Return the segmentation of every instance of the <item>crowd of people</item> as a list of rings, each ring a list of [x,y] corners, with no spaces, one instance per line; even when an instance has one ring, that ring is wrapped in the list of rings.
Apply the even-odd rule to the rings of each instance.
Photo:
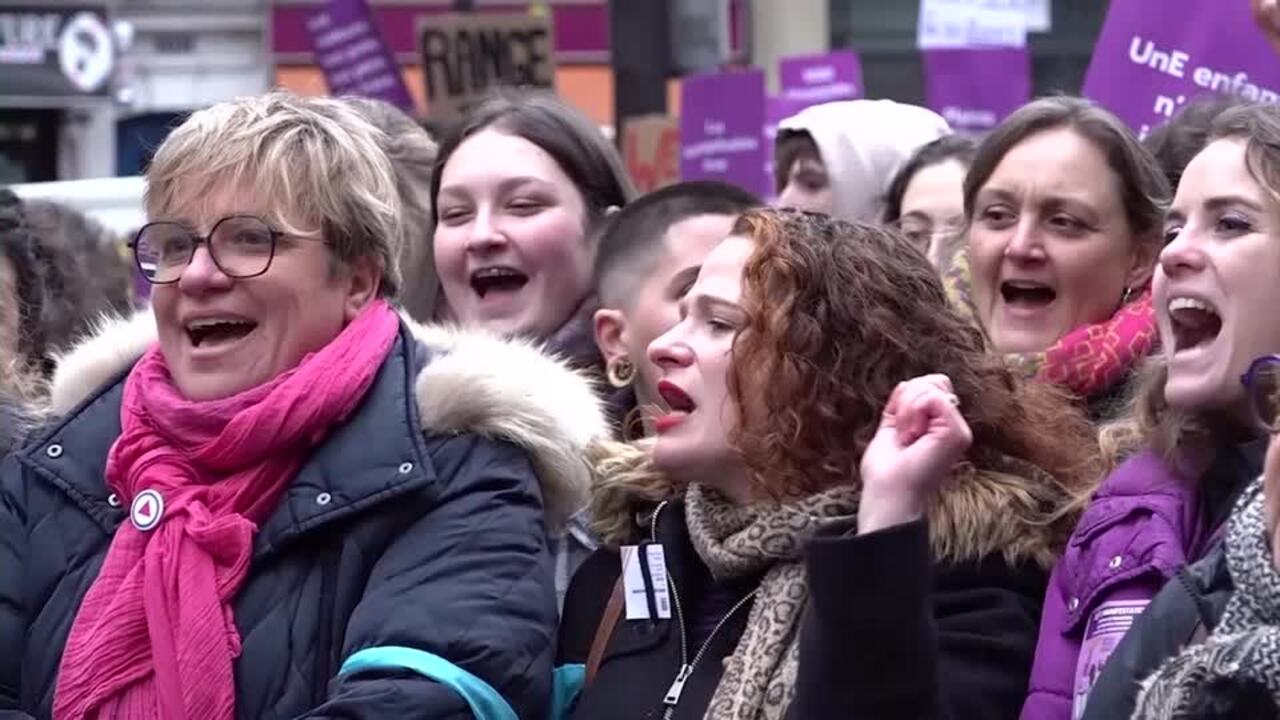
[[[0,716],[23,718],[382,718],[755,720],[853,718],[1078,720],[1277,717],[1280,705],[1280,443],[1280,323],[1280,108],[1233,101],[1198,101],[1143,141],[1099,104],[1065,95],[1031,101],[980,140],[958,136],[932,111],[881,99],[812,106],[779,125],[773,203],[720,181],[688,181],[638,196],[613,145],[589,121],[551,94],[503,89],[437,136],[378,101],[271,94],[221,103],[192,115],[163,141],[147,171],[146,223],[122,246],[70,209],[0,193],[0,696]]]

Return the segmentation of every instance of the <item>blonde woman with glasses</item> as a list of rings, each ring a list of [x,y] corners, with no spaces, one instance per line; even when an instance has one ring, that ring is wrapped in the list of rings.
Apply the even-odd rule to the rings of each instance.
[[[153,312],[105,328],[63,361],[54,379],[53,405],[63,415],[0,468],[0,712],[59,718],[538,717],[549,701],[556,609],[546,531],[581,503],[586,479],[576,452],[604,426],[590,388],[554,361],[525,346],[411,325],[396,312],[401,207],[378,131],[342,101],[275,94],[220,104],[194,114],[162,144],[149,170],[146,209],[151,220],[131,243],[137,266],[153,287]]]

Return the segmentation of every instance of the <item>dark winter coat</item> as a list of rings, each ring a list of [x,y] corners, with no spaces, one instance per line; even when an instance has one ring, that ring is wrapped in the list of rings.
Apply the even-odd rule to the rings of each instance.
[[[412,662],[462,670],[482,680],[522,718],[542,718],[549,701],[557,615],[543,505],[559,514],[579,502],[588,476],[580,457],[582,442],[605,426],[588,385],[536,351],[491,339],[405,326],[357,413],[313,453],[255,537],[252,567],[233,604],[244,650],[234,665],[238,717],[472,718],[467,700],[429,667],[413,670],[379,655],[355,668],[343,665],[354,655],[372,648],[406,647]],[[53,402],[64,403],[112,378],[0,468],[0,705],[0,709],[49,718],[61,656],[78,608],[102,563],[114,530],[128,515],[102,480],[106,453],[120,430],[121,379],[153,330],[146,318],[110,330],[75,353],[58,373]]]
[[[0,458],[4,457],[9,452],[17,447],[28,423],[28,418],[24,409],[15,398],[9,397],[0,387]]]
[[[1001,720],[1018,716],[1034,652],[1041,604],[1054,551],[1049,529],[1022,526],[1014,519],[1025,503],[1051,502],[1053,491],[1028,478],[1002,474],[973,479],[943,496],[931,529],[920,523],[856,538],[840,527],[812,541],[807,558],[811,592],[802,628],[800,674],[789,717],[804,720],[823,718],[967,718]],[[711,635],[670,716],[664,715],[664,699],[685,657],[692,660],[701,650],[688,642],[691,620],[673,611],[671,621],[629,621],[620,619],[606,647],[597,677],[581,696],[573,718],[580,720],[701,719],[720,680],[725,660],[736,648],[750,612],[750,599],[724,614],[723,624]],[[584,564],[572,583],[562,619],[558,665],[584,664],[621,567],[617,550],[601,550]],[[672,590],[682,608],[698,608],[711,585],[710,574],[691,544],[681,502],[672,502],[660,513],[649,540],[663,544]]]

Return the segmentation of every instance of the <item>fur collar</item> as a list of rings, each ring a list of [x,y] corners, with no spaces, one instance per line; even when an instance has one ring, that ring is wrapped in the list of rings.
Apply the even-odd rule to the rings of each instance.
[[[583,455],[589,442],[609,435],[606,422],[590,381],[532,343],[444,326],[418,324],[402,314],[402,320],[414,336],[434,353],[431,361],[420,373],[414,385],[423,431],[437,433],[469,432],[510,442],[524,448],[530,455],[541,482],[548,520],[553,529],[561,527],[569,515],[586,506],[592,475]],[[65,414],[131,367],[156,340],[155,321],[149,310],[127,318],[103,318],[92,333],[72,350],[58,358],[49,398],[50,410],[55,415]]]
[[[981,470],[968,463],[960,465],[928,508],[930,543],[936,560],[954,563],[975,561],[991,556],[1000,556],[1011,566],[1030,563],[1048,571],[1057,562],[1077,517],[1064,511],[1072,500],[1066,489],[1045,471],[1030,463],[1005,456],[983,458]],[[594,531],[610,546],[632,544],[644,538],[654,505],[682,492],[650,464],[648,441],[625,443],[597,442],[588,449],[596,474],[591,499]]]

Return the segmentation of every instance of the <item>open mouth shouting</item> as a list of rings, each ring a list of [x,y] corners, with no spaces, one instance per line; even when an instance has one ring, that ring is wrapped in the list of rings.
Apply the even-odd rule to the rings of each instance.
[[[681,424],[696,408],[696,403],[678,386],[666,380],[662,380],[658,384],[657,388],[660,395],[669,408],[669,412],[655,419],[655,431],[660,434],[667,432]]]
[[[213,351],[228,347],[243,339],[256,329],[258,323],[244,318],[226,315],[228,316],[212,316],[190,319],[183,325],[189,341],[194,348]]]
[[[1057,292],[1050,284],[1029,280],[1015,279],[1002,282],[999,289],[1004,306],[1020,314],[1031,314],[1038,313],[1048,308],[1056,300]]]
[[[490,266],[473,271],[470,278],[471,288],[482,301],[498,299],[511,297],[525,287],[530,280],[527,274],[508,266]]]
[[[1170,299],[1167,306],[1174,343],[1173,351],[1175,356],[1205,349],[1215,341],[1222,329],[1222,318],[1217,308],[1205,300],[1182,296],[1176,296]]]

